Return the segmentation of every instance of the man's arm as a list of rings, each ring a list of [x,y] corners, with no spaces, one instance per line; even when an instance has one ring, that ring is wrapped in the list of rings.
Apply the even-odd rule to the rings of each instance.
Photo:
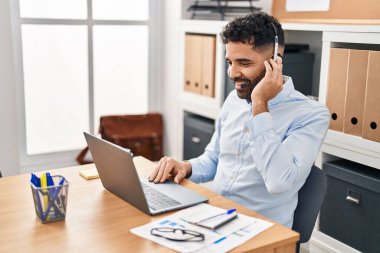
[[[253,117],[251,126],[251,134],[249,138],[251,147],[252,156],[258,167],[259,171],[263,177],[268,191],[273,194],[285,192],[292,189],[295,184],[305,180],[316,157],[327,131],[329,123],[329,113],[326,108],[321,107],[311,113],[304,116],[289,129],[284,140],[280,139],[275,130],[273,121],[269,112],[262,113]]]
[[[181,162],[174,159],[170,157],[163,157],[159,162],[149,177],[149,180],[158,183],[162,183],[166,181],[170,176],[170,175],[174,176],[174,182],[179,183],[182,179],[186,177],[195,182],[205,182],[209,181],[213,179],[216,173],[217,164],[220,150],[219,146],[220,128],[220,119],[218,118],[215,125],[215,129],[214,133],[210,142],[207,146],[204,153],[200,156],[196,158],[186,161]],[[221,114],[223,110],[222,108]]]
[[[217,119],[215,125],[215,130],[212,137],[210,142],[207,146],[203,154],[197,158],[189,160],[191,164],[192,168],[192,174],[189,179],[193,181],[198,183],[203,182],[207,182],[213,180],[215,176],[219,158],[220,148],[220,144],[221,120],[223,113],[223,107],[218,118]]]

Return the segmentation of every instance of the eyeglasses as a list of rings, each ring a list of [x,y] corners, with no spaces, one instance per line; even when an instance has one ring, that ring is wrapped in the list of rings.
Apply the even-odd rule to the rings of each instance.
[[[200,233],[196,231],[184,229],[176,228],[163,227],[161,228],[155,228],[151,229],[151,234],[155,236],[162,237],[169,240],[181,242],[182,241],[192,241],[194,242],[199,241],[203,241],[205,238],[204,234]]]

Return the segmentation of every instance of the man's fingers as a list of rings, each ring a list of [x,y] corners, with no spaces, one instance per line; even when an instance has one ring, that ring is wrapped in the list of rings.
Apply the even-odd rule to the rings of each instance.
[[[154,180],[154,183],[159,183],[163,175],[165,167],[166,167],[166,159],[164,159],[161,164],[160,168],[156,177]]]
[[[161,183],[165,182],[168,177],[174,166],[173,160],[169,159],[168,159],[166,163],[166,165],[164,169],[163,168],[163,173],[160,181]]]
[[[153,181],[156,177],[160,168],[162,160],[161,158],[159,162],[157,165],[156,165],[153,171],[149,177],[149,181]]]
[[[264,63],[266,70],[265,76],[266,78],[270,78],[272,75],[272,70],[271,65],[267,62],[269,61],[264,61]]]
[[[186,176],[186,172],[181,170],[180,169],[174,179],[174,182],[178,184],[179,184],[180,181]]]
[[[277,80],[279,71],[277,63],[272,59],[269,60],[272,70],[272,78],[273,80]]]

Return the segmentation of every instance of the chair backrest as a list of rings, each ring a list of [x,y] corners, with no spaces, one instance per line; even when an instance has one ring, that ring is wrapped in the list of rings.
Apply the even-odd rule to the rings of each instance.
[[[2,178],[2,174],[0,170],[0,178]]]
[[[298,194],[298,203],[294,213],[294,218],[293,225],[292,229],[300,233],[300,238],[299,243],[303,243],[309,241],[320,209],[326,193],[327,185],[327,180],[325,172],[317,167],[313,165],[310,173],[305,183],[299,191]]]

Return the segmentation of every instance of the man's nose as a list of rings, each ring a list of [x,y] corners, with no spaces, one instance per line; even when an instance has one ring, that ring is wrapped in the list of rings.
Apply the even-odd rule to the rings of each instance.
[[[228,69],[228,74],[231,79],[238,78],[236,77],[241,77],[241,73],[238,68],[233,65],[230,65]]]

